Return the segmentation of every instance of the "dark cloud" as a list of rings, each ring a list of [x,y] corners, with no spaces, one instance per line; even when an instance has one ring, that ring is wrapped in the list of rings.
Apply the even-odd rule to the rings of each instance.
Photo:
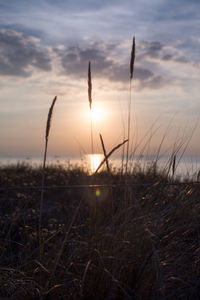
[[[140,43],[140,47],[146,57],[154,58],[158,58],[160,55],[163,49],[164,45],[163,45],[159,42],[152,42],[144,41]]]
[[[23,77],[27,77],[31,75],[30,67],[36,68],[45,71],[51,71],[50,59],[49,54],[40,48],[37,42],[33,37],[29,36],[25,36],[24,34],[14,31],[0,30],[0,74],[3,75],[19,76]]]
[[[129,79],[129,67],[128,69],[127,65],[116,65],[114,63],[107,74],[108,78],[112,81],[123,82],[127,82]],[[143,82],[148,79],[154,76],[153,72],[148,69],[137,67],[135,67],[134,74],[134,79],[140,81],[138,82]]]
[[[93,43],[88,46],[69,46],[55,47],[53,48],[54,52],[61,62],[62,74],[75,78],[87,78],[87,74],[88,62],[91,61],[92,67],[92,75],[95,78],[102,78],[114,82],[123,84],[128,82],[130,77],[129,62],[123,63],[117,59],[119,53],[120,45],[115,43],[107,44],[103,42],[96,43]],[[51,60],[47,51],[43,50],[40,46],[40,40],[28,35],[14,31],[6,30],[0,30],[0,75],[6,75],[26,77],[30,76],[34,68],[44,71],[51,71]],[[186,63],[184,56],[178,56],[172,53],[167,53],[165,50],[165,45],[158,42],[149,42],[145,41],[140,43],[138,52],[142,52],[142,56],[143,62],[140,58],[138,61],[136,54],[136,61],[134,73],[134,79],[139,87],[140,88],[148,88],[155,89],[161,87],[168,82],[158,74],[159,68],[153,68],[145,67],[145,59],[147,62],[149,58],[158,58],[167,61],[171,60],[179,62]]]
[[[107,69],[111,67],[113,62],[108,58],[107,59],[107,55],[105,51],[101,49],[101,50],[96,47],[83,49],[78,46],[74,46],[76,47],[69,47],[64,50],[60,51],[61,50],[56,50],[61,59],[61,63],[65,74],[70,76],[79,77],[85,77],[87,73],[88,61],[91,61],[92,65],[92,69],[94,73],[95,71],[96,76],[100,76],[105,75]]]
[[[138,90],[142,90],[146,88],[153,89],[158,89],[163,87],[168,84],[169,84],[169,80],[164,78],[160,75],[156,75],[150,70],[145,68],[139,67],[135,67],[134,74],[134,83],[136,80]],[[129,69],[124,65],[122,66],[113,66],[110,73],[106,75],[108,76],[108,77],[111,81],[118,82],[127,83],[129,79]]]
[[[45,37],[44,33],[43,33],[42,29],[34,29],[29,26],[25,26],[21,24],[12,22],[11,24],[0,23],[0,27],[6,30],[7,31],[14,31],[22,33],[26,36],[33,36],[35,37],[44,39]]]
[[[172,53],[174,54],[170,53],[172,54],[165,54],[159,58],[164,61],[170,61],[182,63],[186,64],[189,63],[193,63],[185,56],[181,55],[177,53]]]
[[[139,89],[143,89],[147,88],[154,89],[159,89],[165,86],[170,83],[170,81],[165,79],[160,75],[155,75],[150,78],[148,79],[150,80],[146,80],[142,82],[140,82],[140,84]]]
[[[175,54],[164,54],[161,58],[161,60],[166,61],[170,61],[182,63],[187,64],[187,63],[191,63],[191,62],[186,56]]]
[[[171,54],[165,54],[162,58],[162,60],[167,61],[172,60],[173,59],[173,55]]]
[[[59,56],[61,60],[61,65],[62,65],[64,74],[71,76],[75,78],[87,78],[88,61],[92,61],[92,75],[96,78],[102,78],[107,79],[113,82],[120,83],[128,83],[130,75],[129,67],[129,63],[125,64],[118,62],[114,61],[114,59],[110,57],[110,49],[114,50],[117,46],[113,44],[112,47],[99,44],[94,44],[89,48],[82,49],[80,46],[71,47],[67,47],[61,50],[59,49],[54,49]],[[134,72],[134,79],[138,84],[140,88],[148,87],[153,89],[160,87],[164,85],[164,80],[154,74],[153,71],[136,65]],[[160,48],[158,43],[154,43],[151,49],[156,51]]]
[[[190,62],[187,57],[183,56],[178,56],[180,57],[176,57],[175,60],[177,62],[183,63],[187,63]]]
[[[139,52],[142,52],[139,56],[139,61],[144,61],[144,60],[148,61],[149,58],[157,60],[157,59],[163,61],[169,61],[183,63],[192,63],[192,61],[188,59],[186,55],[184,55],[181,53],[185,49],[180,49],[173,46],[169,47],[170,45],[165,44],[165,45],[158,42],[152,42],[144,41],[139,44]]]

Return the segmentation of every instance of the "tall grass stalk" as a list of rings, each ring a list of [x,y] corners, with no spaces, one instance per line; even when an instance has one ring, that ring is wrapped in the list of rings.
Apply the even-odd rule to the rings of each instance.
[[[39,225],[39,238],[40,256],[41,259],[42,253],[41,245],[42,243],[41,229],[42,223],[42,212],[43,208],[44,192],[45,174],[46,160],[47,156],[48,140],[50,131],[51,123],[53,112],[54,106],[57,99],[57,96],[55,96],[50,107],[48,115],[46,124],[45,143],[45,147],[43,160],[42,175],[42,182],[41,191],[40,206]]]
[[[91,64],[89,60],[88,67],[88,97],[89,103],[91,123],[90,125],[92,126],[90,126],[91,132],[91,144],[92,154],[94,154],[94,150],[93,135],[93,131],[92,114],[92,87],[91,70]]]
[[[126,174],[128,169],[129,151],[129,144],[130,138],[131,120],[131,104],[132,100],[131,89],[131,85],[133,77],[134,70],[135,54],[135,37],[133,37],[132,48],[131,52],[130,65],[130,94],[128,106],[128,129],[127,138],[128,140],[127,145],[126,162]]]
[[[127,139],[126,138],[126,133],[125,122],[123,112],[123,108],[120,103],[120,100],[119,102],[119,109],[121,112],[121,119],[123,131],[123,140]],[[122,148],[121,155],[121,175],[123,175],[125,164],[124,165],[125,159],[125,151],[126,145],[124,144]]]

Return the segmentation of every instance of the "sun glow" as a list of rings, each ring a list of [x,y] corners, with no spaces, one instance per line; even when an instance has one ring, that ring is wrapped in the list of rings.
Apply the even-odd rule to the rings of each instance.
[[[99,121],[103,119],[105,115],[105,114],[102,108],[98,107],[92,107],[90,111],[89,109],[90,119],[91,117],[93,121]]]

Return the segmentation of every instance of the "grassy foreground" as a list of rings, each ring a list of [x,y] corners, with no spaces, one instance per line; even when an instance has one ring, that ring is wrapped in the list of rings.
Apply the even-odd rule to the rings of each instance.
[[[163,174],[157,172],[156,168],[152,167],[143,173],[138,167],[134,173],[128,175],[101,173],[91,177],[84,171],[78,168],[47,167],[45,171],[45,186],[42,225],[42,243],[39,247],[38,236],[38,226],[40,211],[40,190],[34,187],[41,187],[42,168],[32,168],[26,165],[0,167],[0,260],[0,299],[26,300],[41,299],[171,299],[200,299],[200,191],[199,186],[190,183],[169,185],[171,181]],[[88,184],[100,186],[87,187]]]

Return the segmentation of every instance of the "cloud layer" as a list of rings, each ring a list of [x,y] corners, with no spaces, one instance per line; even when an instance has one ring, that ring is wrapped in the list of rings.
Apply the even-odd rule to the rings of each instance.
[[[57,76],[62,75],[73,78],[78,79],[87,77],[87,72],[88,62],[91,61],[92,65],[92,74],[97,78],[105,79],[120,85],[120,88],[129,81],[129,55],[130,49],[122,43],[91,42],[87,41],[79,45],[72,43],[66,47],[65,43],[58,46],[53,45],[41,46],[41,40],[32,36],[18,31],[2,29],[0,32],[0,75],[14,76],[19,77],[29,77],[35,72],[45,71],[46,72],[56,72],[52,68],[55,59],[58,62],[59,68],[57,68]],[[170,76],[164,68],[164,64],[171,63],[178,63],[195,65],[195,63],[185,55],[184,51],[179,49],[179,44],[166,44],[156,41],[144,41],[140,42],[136,40],[136,58],[134,74],[134,82],[139,90],[146,88],[151,89],[158,89],[170,84]]]
[[[86,78],[87,72],[88,61],[91,61],[92,65],[92,72],[96,78],[101,78],[109,80],[116,83],[126,84],[129,80],[130,74],[129,65],[129,61],[125,58],[125,62],[121,61],[116,61],[115,56],[116,58],[115,50],[116,52],[121,45],[113,44],[112,46],[103,44],[98,45],[97,43],[91,46],[85,47],[76,46],[72,47],[65,47],[61,49],[63,50],[55,49],[55,50],[59,57],[61,62],[63,73],[70,77],[71,76],[75,78]],[[149,88],[153,89],[157,89],[169,83],[169,79],[165,79],[158,72],[153,70],[153,66],[151,69],[147,67],[143,66],[144,60],[148,61],[147,60],[152,57],[157,57],[157,52],[162,50],[162,46],[158,42],[154,42],[148,47],[143,55],[143,60],[140,58],[137,63],[137,55],[134,71],[134,81],[136,81],[138,89]],[[146,41],[141,45],[149,45]]]
[[[88,62],[92,61],[92,70],[96,78],[100,78],[123,84],[128,82],[129,78],[129,64],[127,60],[124,64],[122,59],[116,60],[117,52],[120,47],[119,43],[114,44],[96,43],[86,46],[77,46],[47,47],[45,48],[40,46],[40,40],[16,31],[4,30],[0,30],[0,75],[4,75],[20,77],[30,77],[34,70],[50,72],[52,63],[55,58],[59,61],[61,66],[60,73],[64,74],[69,77],[77,78],[86,78],[87,72]],[[134,74],[135,79],[141,87],[157,88],[165,83],[164,82],[159,74],[154,74],[154,72],[148,68],[143,67],[139,64],[136,63]],[[162,46],[158,43],[155,42],[151,44],[145,41],[142,45],[145,49],[145,57],[153,57],[158,56],[158,51],[162,50]],[[48,51],[51,47],[52,51]],[[53,51],[54,55],[51,54]]]

